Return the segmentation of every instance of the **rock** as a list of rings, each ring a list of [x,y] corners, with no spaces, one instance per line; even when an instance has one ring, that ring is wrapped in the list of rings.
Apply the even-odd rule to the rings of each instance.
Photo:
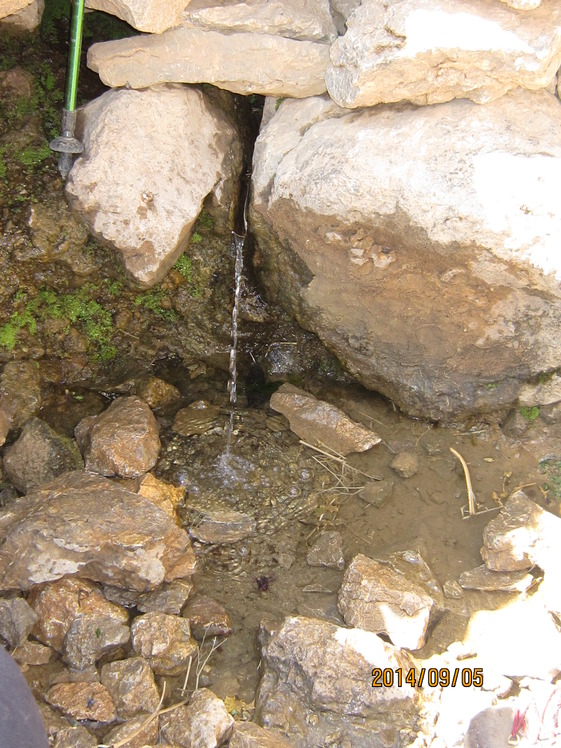
[[[41,391],[38,364],[33,361],[12,361],[5,365],[0,378],[0,408],[11,423],[12,428],[19,428],[32,416],[38,411],[41,405]]]
[[[93,583],[83,580],[72,578],[63,578],[57,581],[34,587],[29,594],[28,599],[39,620],[33,629],[34,636],[57,651],[62,652],[66,635],[73,621],[79,616],[101,616],[112,619],[117,624],[128,624],[129,616],[127,612],[119,606],[108,602]]]
[[[88,67],[98,73],[104,84],[113,87],[128,85],[134,89],[143,88],[164,82],[191,83],[209,83],[226,90],[243,95],[256,94],[267,96],[302,98],[323,93],[326,89],[324,78],[329,59],[329,45],[308,41],[301,41],[259,33],[221,33],[189,27],[187,24],[166,32],[160,36],[137,37],[95,44],[88,49]]]
[[[419,461],[416,454],[407,452],[399,452],[389,465],[401,478],[409,478],[413,476],[418,472],[419,466]]]
[[[94,233],[119,254],[128,273],[138,285],[149,287],[161,280],[186,248],[204,200],[212,198],[223,212],[227,212],[241,165],[241,150],[236,129],[215,98],[192,88],[161,85],[142,91],[124,90],[107,92],[80,110],[79,119],[84,152],[75,162],[66,182],[66,193],[72,207],[82,215]]]
[[[413,650],[419,649],[424,645],[426,632],[433,601],[421,588],[382,564],[359,554],[353,560],[345,572],[338,598],[338,607],[347,625],[378,633],[386,633],[395,645]]]
[[[167,0],[163,3],[152,0],[103,0],[87,0],[86,7],[112,14],[117,16],[130,25],[140,31],[159,34],[179,23],[181,14],[190,0]]]
[[[464,597],[464,593],[458,581],[450,579],[446,580],[443,586],[443,592],[445,597],[449,599],[461,599]]]
[[[43,645],[35,641],[26,640],[19,645],[12,655],[20,666],[35,666],[44,665],[50,662],[53,652],[51,648]]]
[[[189,620],[191,630],[193,637],[199,641],[208,640],[216,636],[229,636],[232,632],[229,615],[221,604],[212,598],[205,595],[198,594],[196,597],[189,601],[183,611],[182,615]]]
[[[263,726],[279,729],[286,733],[289,742],[299,745],[328,745],[328,735],[337,734],[339,745],[362,745],[377,748],[392,743],[397,729],[412,720],[418,698],[413,689],[404,682],[402,687],[373,688],[371,675],[373,668],[403,668],[408,671],[409,661],[406,655],[373,633],[358,629],[345,629],[325,621],[301,617],[287,617],[279,631],[270,633],[263,645],[263,659],[264,671],[256,699],[256,713]]]
[[[520,10],[532,10],[540,6],[541,0],[499,0],[502,2],[506,3],[509,7]]]
[[[488,591],[519,592],[524,592],[534,583],[534,577],[524,571],[498,572],[488,570],[484,564],[474,569],[462,573],[459,578],[459,584],[464,589],[472,589]]]
[[[324,42],[333,41],[337,35],[327,0],[307,0],[303,2],[296,0],[275,0],[266,2],[262,0],[251,0],[223,6],[219,5],[194,9],[187,8],[183,17],[191,23],[203,29],[229,33],[234,32],[257,33],[283,36],[291,39]]]
[[[131,657],[127,659],[105,664],[101,670],[101,683],[106,687],[112,698],[119,716],[126,719],[134,716],[140,712],[153,713],[157,709],[160,697],[151,668],[143,657]]]
[[[483,0],[440,0],[435,6],[421,0],[401,0],[389,4],[381,0],[365,0],[347,21],[347,32],[333,44],[330,50],[331,63],[326,73],[328,93],[339,105],[352,108],[406,100],[418,105],[442,103],[457,98],[468,98],[480,104],[489,102],[518,87],[534,90],[547,87],[556,74],[561,58],[561,10],[555,0],[545,0],[539,9],[527,15],[497,4],[491,6]]]
[[[522,387],[519,394],[519,402],[520,406],[528,407],[548,405],[552,405],[561,402],[561,376],[554,374],[546,381],[535,384],[528,384]]]
[[[47,731],[49,740],[49,745],[53,745],[56,748],[97,748],[98,742],[96,738],[84,727],[75,723],[73,724],[45,703],[40,704],[41,715]]]
[[[394,481],[385,480],[383,481],[368,482],[360,491],[358,495],[366,502],[376,507],[381,507],[391,498],[394,487]]]
[[[38,616],[24,598],[13,598],[11,599],[0,599],[0,637],[6,641],[12,649],[19,647],[24,643],[31,632],[35,623],[38,621]]]
[[[51,687],[45,696],[47,702],[61,711],[65,715],[77,720],[84,720],[107,723],[113,722],[116,718],[115,707],[107,690],[102,684],[98,683],[78,682],[80,683],[60,683]]]
[[[139,487],[138,494],[148,499],[175,519],[177,507],[179,503],[185,496],[185,489],[182,487],[177,487],[170,483],[160,479],[149,473],[142,480]]]
[[[283,737],[271,731],[266,730],[253,722],[242,722],[238,721],[234,724],[234,728],[229,743],[229,748],[293,748],[293,744],[289,742]]]
[[[217,419],[220,413],[220,406],[211,404],[203,400],[191,403],[188,407],[180,409],[176,414],[172,428],[174,432],[184,436],[199,435],[206,433],[217,425]]]
[[[508,500],[497,516],[486,527],[483,532],[483,546],[480,553],[489,571],[508,572],[529,569],[537,563],[544,571],[553,566],[551,559],[559,545],[558,539],[561,528],[561,520],[550,513],[542,509],[521,491],[516,491]]]
[[[548,93],[516,90],[482,107],[460,100],[432,107],[381,107],[349,113],[323,98],[284,102],[257,139],[254,153],[253,196],[250,214],[257,245],[256,260],[261,277],[273,297],[296,316],[301,325],[314,331],[363,385],[386,395],[409,414],[431,419],[454,421],[485,413],[504,412],[517,401],[520,385],[560,366],[561,352],[555,331],[561,322],[560,267],[553,237],[561,232],[561,211],[552,197],[561,163],[560,102]]]
[[[343,539],[341,533],[337,531],[323,531],[314,543],[307,555],[307,563],[311,566],[321,566],[339,569],[343,569],[345,564],[343,552]]]
[[[69,208],[62,195],[56,202],[48,203],[37,203],[31,206],[28,224],[31,230],[32,245],[29,249],[28,259],[39,259],[45,262],[59,261],[66,263],[77,275],[88,275],[94,271],[96,266],[86,247],[88,236],[87,230],[83,223]],[[26,259],[25,253],[20,253],[20,259]]]
[[[131,627],[132,646],[136,654],[146,659],[156,675],[178,675],[185,672],[190,660],[196,655],[198,648],[196,642],[191,638],[189,623],[186,619],[157,612],[153,612],[135,618]]]
[[[0,447],[4,444],[11,427],[11,419],[7,412],[0,408]]]
[[[167,585],[163,585],[154,591],[142,594],[136,600],[136,607],[142,612],[160,612],[172,615],[179,615],[189,596],[193,588],[192,583],[186,580],[178,580]]]
[[[0,72],[0,88],[9,94],[13,94],[27,98],[31,97],[33,93],[34,79],[32,74],[18,66],[5,71]]]
[[[104,736],[104,743],[111,746],[117,745],[121,748],[147,748],[156,744],[158,740],[158,718],[149,721],[149,715],[141,714],[112,729]],[[126,739],[130,737],[130,741]]]
[[[66,472],[83,468],[83,461],[75,442],[71,439],[56,432],[46,422],[34,417],[26,422],[17,441],[4,449],[3,465],[8,478],[20,492],[25,493],[36,488],[58,476]]]
[[[76,439],[85,458],[86,470],[108,476],[134,477],[146,472],[155,466],[160,449],[159,426],[149,406],[136,397],[125,397],[115,400],[101,415],[85,417],[78,425],[75,430]]]
[[[1,0],[0,5],[0,18],[4,18],[7,16],[14,14],[23,9],[28,5],[31,4],[32,0]]]
[[[31,31],[37,28],[40,24],[44,8],[44,0],[33,0],[23,8],[10,15],[3,17],[0,10],[0,17],[3,23],[9,24],[19,29],[27,31]],[[8,6],[11,4],[8,1]]]
[[[314,445],[326,448],[340,455],[366,451],[381,441],[379,436],[365,427],[353,421],[337,407],[324,401],[318,400],[311,394],[290,384],[284,384],[271,396],[270,407],[286,416],[289,420],[291,429],[304,441]]]
[[[73,668],[80,670],[93,666],[103,655],[114,652],[129,641],[130,635],[129,627],[116,621],[112,617],[93,614],[84,614],[75,618],[69,628],[65,640],[63,650],[65,661]]]
[[[226,742],[232,731],[235,719],[227,712],[223,701],[217,697],[209,689],[203,688],[194,692],[188,705],[179,708],[162,716],[161,721],[161,733],[167,741],[188,748],[195,745],[199,748],[214,748]]]
[[[200,509],[201,518],[197,525],[189,528],[190,536],[203,543],[219,544],[232,543],[247,537],[255,532],[256,526],[256,520],[247,514],[232,510],[220,509],[215,511]]]
[[[144,592],[175,579],[192,576],[195,560],[188,536],[170,517],[151,502],[112,483],[103,478],[80,473],[67,473],[41,488],[14,502],[4,512],[0,520],[0,589],[29,589],[35,585],[73,574],[91,580]]]
[[[176,406],[181,400],[181,393],[175,386],[155,376],[148,375],[128,380],[115,390],[121,394],[134,394],[149,405],[155,412],[164,411],[171,407]]]

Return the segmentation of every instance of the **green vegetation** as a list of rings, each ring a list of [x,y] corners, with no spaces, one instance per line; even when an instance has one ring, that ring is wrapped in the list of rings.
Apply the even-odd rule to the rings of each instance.
[[[42,163],[46,159],[52,157],[52,152],[46,142],[39,146],[29,146],[20,151],[16,155],[16,159],[24,166],[32,168]]]
[[[198,227],[209,230],[213,228],[214,224],[214,220],[210,214],[205,210],[203,209],[200,214],[198,218],[197,223]]]
[[[546,481],[541,486],[542,491],[551,493],[554,498],[561,499],[561,459],[553,458],[548,458],[540,462],[540,471],[546,476]]]
[[[5,147],[0,146],[0,181],[5,181],[6,179],[7,170],[6,163],[4,159],[4,155]]]
[[[157,287],[154,288],[135,297],[135,305],[143,307],[163,319],[170,321],[177,319],[177,315],[174,310],[163,306],[162,302],[169,299],[167,292]]]
[[[191,243],[196,244],[202,242],[202,235],[196,231],[192,234],[190,241]]]
[[[521,407],[519,412],[526,421],[531,424],[539,417],[539,409],[536,405],[532,407]]]
[[[182,275],[186,280],[189,286],[190,294],[192,298],[201,298],[202,294],[202,291],[199,285],[195,282],[194,275],[193,264],[192,260],[188,255],[183,253],[174,265],[174,269]]]

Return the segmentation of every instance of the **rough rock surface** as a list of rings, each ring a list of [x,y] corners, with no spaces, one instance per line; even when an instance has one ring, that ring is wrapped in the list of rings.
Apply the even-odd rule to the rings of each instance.
[[[186,25],[157,36],[131,38],[92,45],[88,52],[88,66],[100,75],[101,80],[107,85],[113,87],[128,85],[134,88],[142,88],[163,82],[194,83],[210,83],[220,88],[240,94],[258,94],[267,96],[300,98],[322,94],[326,89],[324,76],[329,59],[329,49],[327,45],[309,41],[298,41],[280,36],[255,33],[239,33],[229,34],[192,28]]]
[[[2,12],[0,9],[0,17],[4,23],[10,24],[18,29],[29,31],[33,30],[39,26],[44,10],[45,4],[44,0],[32,0],[29,4],[12,14],[2,17]],[[10,6],[10,0],[8,0],[6,8]]]
[[[280,735],[278,735],[272,731],[268,731],[253,722],[245,722],[237,721],[234,726],[231,738],[230,737],[229,748],[293,748],[294,744],[289,742]]]
[[[158,734],[159,730],[158,719],[149,721],[149,715],[145,714],[141,714],[110,730],[104,737],[104,743],[111,746],[116,745],[125,748],[149,748],[155,745],[158,740]]]
[[[40,582],[52,581],[66,575],[75,575],[108,584],[140,591],[149,591],[164,582],[192,575],[196,563],[188,536],[166,513],[147,500],[102,478],[76,472],[65,474],[42,488],[14,501],[4,512],[0,520],[0,589],[29,589]]]
[[[388,634],[394,645],[414,650],[423,647],[433,601],[423,589],[395,572],[387,566],[359,554],[352,561],[345,573],[338,598],[338,607],[346,623],[368,631]]]
[[[139,399],[132,397],[118,398],[99,416],[88,416],[79,423],[75,430],[76,439],[85,458],[86,470],[108,476],[134,477],[143,474],[155,466],[160,449],[159,426],[149,406]]]
[[[193,694],[188,705],[177,709],[161,717],[161,733],[167,741],[186,748],[193,746],[204,748],[214,748],[226,742],[232,730],[234,723],[234,719],[227,711],[223,701],[208,689],[202,687]]]
[[[163,2],[156,0],[86,0],[86,7],[118,16],[131,26],[141,31],[159,34],[179,23],[181,13],[188,4],[190,0],[167,0]]]
[[[256,528],[256,520],[248,514],[238,512],[234,510],[221,509],[216,511],[208,510],[201,510],[201,519],[195,526],[189,529],[190,535],[203,543],[219,544],[236,542],[254,533]]]
[[[184,618],[157,612],[152,612],[135,618],[131,627],[131,633],[132,645],[135,652],[146,660],[157,675],[178,675],[185,672],[190,660],[196,655],[198,647],[195,641],[191,639],[189,621]]]
[[[19,647],[24,643],[38,619],[38,616],[24,598],[14,598],[12,599],[0,599],[0,638],[4,639],[12,648]]]
[[[139,712],[153,713],[157,708],[159,700],[159,694],[151,668],[143,657],[130,657],[124,660],[107,663],[101,668],[101,683],[107,688],[114,702],[119,716],[125,718],[133,717]]]
[[[331,404],[316,398],[311,394],[286,382],[271,396],[270,407],[286,416],[290,423],[291,429],[303,440],[315,446],[327,448],[341,455],[366,451],[381,441],[380,437],[369,429],[351,420],[343,411]]]
[[[19,428],[32,416],[38,411],[41,405],[41,391],[39,375],[39,367],[35,361],[12,361],[5,365],[0,378],[0,409],[5,413],[4,417],[10,420],[12,428]]]
[[[319,536],[310,549],[307,555],[307,563],[311,566],[321,566],[339,569],[344,569],[343,539],[341,533],[337,531],[324,531]]]
[[[116,718],[116,711],[109,693],[103,685],[99,683],[78,682],[80,683],[60,683],[51,687],[45,697],[47,702],[61,710],[66,715],[76,720],[83,720],[103,722],[113,722]]]
[[[561,230],[561,213],[556,196],[561,158],[560,101],[547,92],[516,91],[482,107],[460,100],[433,107],[381,107],[349,113],[323,98],[284,102],[258,138],[254,154],[252,224],[259,246],[256,257],[263,279],[277,300],[293,312],[304,327],[313,330],[363,384],[386,395],[411,414],[445,421],[501,409],[515,403],[521,383],[560,366],[561,358],[556,332],[561,321],[561,293],[555,275],[561,276],[556,240]]]
[[[389,3],[382,0],[365,0],[348,21],[346,34],[333,44],[330,51],[331,63],[325,75],[329,94],[342,107],[359,107],[406,100],[418,105],[441,103],[457,98],[468,98],[479,103],[489,102],[518,86],[533,90],[547,87],[553,79],[561,62],[561,8],[555,0],[544,0],[539,9],[527,15],[497,3],[490,4],[484,0],[399,0]]]
[[[71,439],[56,432],[46,422],[34,417],[26,422],[17,441],[12,445],[4,449],[3,464],[7,477],[20,492],[25,493],[66,472],[83,468],[83,461],[75,442]]]
[[[21,10],[27,6],[27,5],[31,4],[32,0],[1,0],[0,5],[0,19],[13,14]]]
[[[534,577],[524,571],[496,572],[488,570],[486,566],[482,565],[474,569],[461,573],[458,582],[462,589],[472,589],[490,591],[522,592],[528,589],[534,581]]]
[[[84,153],[74,164],[67,181],[66,192],[72,207],[82,214],[93,232],[118,252],[127,271],[139,285],[148,286],[160,281],[186,248],[192,228],[204,201],[211,194],[224,211],[228,211],[234,183],[240,168],[241,153],[236,129],[222,109],[210,96],[192,88],[169,85],[142,91],[123,90],[107,92],[84,107],[80,113],[81,131]]]
[[[116,621],[112,617],[93,614],[87,614],[76,617],[69,628],[65,639],[63,652],[65,661],[73,668],[80,670],[93,666],[103,655],[114,652],[129,641],[130,631],[128,626]]]
[[[183,611],[182,615],[189,620],[191,630],[193,637],[199,641],[203,640],[208,641],[215,636],[228,636],[233,632],[230,623],[230,618],[224,607],[217,601],[205,595],[198,595],[192,600],[190,600]]]

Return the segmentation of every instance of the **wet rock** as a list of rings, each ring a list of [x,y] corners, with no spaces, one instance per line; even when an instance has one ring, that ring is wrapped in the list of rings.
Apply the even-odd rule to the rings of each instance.
[[[19,428],[32,416],[38,411],[41,405],[41,393],[38,363],[31,361],[13,361],[6,364],[0,377],[0,409],[10,421],[12,428]]]
[[[201,748],[215,748],[225,742],[230,735],[235,721],[227,711],[223,701],[214,695],[210,690],[204,688],[196,690],[188,704],[161,716],[161,733],[167,741],[188,748],[194,745]]]
[[[294,744],[289,742],[283,737],[271,731],[266,730],[253,722],[236,722],[229,743],[229,748],[292,748]]]
[[[8,643],[12,649],[20,646],[24,643],[38,619],[38,616],[28,603],[22,598],[14,598],[10,599],[0,599],[0,637]]]
[[[356,107],[406,100],[418,105],[441,103],[456,98],[468,98],[480,104],[491,101],[519,86],[533,91],[548,86],[558,70],[561,42],[555,28],[561,21],[555,1],[547,0],[531,14],[522,14],[501,5],[490,6],[479,0],[461,3],[456,0],[442,0],[436,7],[428,7],[418,0],[401,0],[388,6],[379,0],[365,0],[347,21],[347,33],[335,42],[330,49],[331,64],[326,73],[327,88],[331,97],[341,106]]]
[[[266,96],[301,98],[321,94],[326,90],[324,77],[329,59],[329,46],[311,41],[301,41],[259,33],[221,33],[194,28],[186,24],[156,37],[136,37],[91,45],[88,51],[88,67],[97,72],[104,84],[113,87],[123,86],[127,83],[133,88],[142,88],[163,82],[188,83],[209,83],[238,94],[258,94]]]
[[[76,472],[63,475],[43,487],[14,502],[4,511],[0,524],[0,589],[29,589],[35,585],[72,574],[107,584],[144,592],[175,579],[192,576],[195,560],[188,536],[170,517],[151,502],[112,483],[104,478]]]
[[[336,733],[340,745],[365,745],[381,748],[396,730],[396,725],[411,724],[418,696],[405,682],[402,687],[372,688],[372,668],[409,668],[407,655],[380,639],[376,634],[358,629],[345,629],[325,621],[300,617],[288,617],[278,631],[270,633],[263,647],[264,672],[256,700],[256,713],[263,726],[281,729],[286,733],[289,741],[304,745],[326,745],[328,735]],[[370,674],[366,680],[363,676],[364,672]]]
[[[65,660],[71,667],[80,670],[93,666],[103,655],[114,652],[129,641],[130,635],[129,627],[116,621],[111,617],[94,614],[83,614],[74,619],[69,628],[65,640],[63,650]]]
[[[149,406],[139,399],[134,397],[117,398],[101,415],[87,417],[80,422],[75,430],[76,439],[84,456],[87,470],[109,476],[134,477],[146,472],[155,466],[160,449],[159,426]]]
[[[60,683],[51,687],[45,696],[47,702],[58,709],[65,715],[77,720],[84,720],[107,723],[113,722],[117,717],[115,707],[108,691],[102,684],[93,682],[89,683]]]
[[[121,748],[147,748],[150,746],[155,745],[158,740],[158,718],[149,721],[149,715],[141,714],[110,730],[104,737],[104,743],[110,746],[117,745]]]
[[[83,468],[83,461],[75,442],[69,438],[57,433],[46,422],[34,417],[26,422],[17,441],[12,445],[5,448],[3,462],[6,474],[15,487],[23,493],[38,487],[61,474],[66,472]]]
[[[216,426],[218,417],[220,412],[220,406],[211,404],[202,400],[191,403],[188,407],[179,410],[176,414],[172,428],[174,432],[184,436],[204,434]]]
[[[142,480],[139,487],[138,494],[150,500],[172,517],[176,519],[176,512],[178,504],[185,497],[185,489],[182,487],[177,487],[170,483],[156,477],[149,473]]]
[[[180,580],[162,586],[152,592],[144,593],[136,598],[136,607],[142,612],[160,612],[172,615],[179,615],[189,596],[193,588],[192,583],[186,580]]]
[[[561,295],[555,274],[560,272],[551,238],[557,235],[560,215],[557,203],[550,201],[558,169],[552,165],[561,158],[561,138],[558,126],[559,100],[545,91],[531,92],[517,89],[482,107],[462,99],[433,107],[377,107],[349,113],[324,98],[284,101],[257,139],[254,154],[252,216],[259,272],[271,295],[319,337],[363,385],[386,395],[409,414],[449,422],[488,412],[504,414],[517,400],[520,385],[556,368],[561,355],[555,332],[561,322]],[[536,269],[545,272],[533,287]],[[333,175],[325,189],[325,174]]]
[[[199,641],[208,640],[216,636],[229,636],[232,632],[229,615],[221,604],[212,598],[204,595],[198,595],[189,601],[182,614],[189,621],[193,637]]]
[[[419,461],[416,454],[407,452],[400,452],[392,461],[390,464],[391,468],[402,478],[409,478],[415,475],[419,468]]]
[[[337,407],[317,399],[313,395],[290,384],[284,384],[271,396],[270,407],[286,416],[290,422],[291,429],[303,440],[316,446],[325,447],[341,455],[346,455],[353,452],[364,452],[381,441],[380,437],[365,427],[353,421]]]
[[[532,501],[521,491],[516,491],[508,500],[497,516],[483,530],[483,545],[481,555],[487,568],[492,571],[505,572],[531,569],[534,564],[539,564],[544,571],[552,567],[551,557],[555,557],[555,550],[559,544],[557,539],[561,528],[561,520],[550,513],[545,511]]]
[[[448,579],[450,580],[446,580],[443,586],[443,592],[445,597],[451,599],[461,599],[464,595],[462,588],[459,583],[459,582],[453,579]]]
[[[158,2],[154,0],[106,0],[87,0],[86,7],[94,9],[115,15],[133,27],[140,31],[159,34],[178,23],[182,12],[189,0],[170,0],[165,3]]]
[[[376,507],[381,507],[391,498],[395,483],[389,480],[370,482],[363,487],[359,493],[360,498],[372,505]]]
[[[149,375],[132,379],[125,382],[115,390],[122,394],[134,394],[149,405],[152,410],[159,411],[166,410],[171,407],[176,405],[180,402],[182,397],[180,391],[173,385],[155,376]]]
[[[185,672],[190,660],[195,656],[198,648],[196,642],[191,638],[189,621],[184,618],[153,612],[137,617],[131,627],[132,646],[135,652],[146,660],[157,675],[178,675]]]
[[[509,437],[514,439],[523,437],[529,429],[531,424],[522,414],[518,408],[510,412],[502,425],[503,432]]]
[[[28,248],[26,257],[25,251],[20,251],[18,259],[39,259],[45,262],[61,261],[67,264],[77,275],[89,275],[95,268],[95,264],[91,255],[86,248],[88,233],[84,224],[69,208],[64,199],[61,195],[57,202],[37,203],[31,206],[28,224],[31,230],[32,246]]]
[[[386,633],[395,645],[414,650],[423,646],[433,601],[422,588],[380,563],[359,554],[352,561],[345,573],[338,598],[338,606],[346,624],[377,633]]]
[[[84,153],[74,164],[66,183],[66,192],[72,207],[84,216],[92,231],[119,254],[128,273],[137,284],[147,288],[161,280],[186,248],[195,222],[205,199],[214,200],[214,209],[227,213],[241,164],[241,151],[236,130],[221,106],[208,94],[184,86],[155,86],[143,91],[123,90],[107,92],[84,107],[80,113]],[[137,39],[152,43],[161,37],[135,37],[121,42],[130,43]],[[145,59],[140,70],[150,68]],[[121,148],[125,140],[128,148]]]
[[[319,536],[311,548],[307,555],[307,563],[311,566],[321,566],[339,569],[343,569],[345,564],[343,552],[343,539],[341,533],[337,531],[324,531]]]
[[[232,543],[247,537],[255,532],[256,522],[254,518],[246,514],[232,510],[201,510],[202,517],[196,526],[189,528],[189,532],[192,537],[201,542],[215,544]]]
[[[160,697],[151,668],[143,657],[131,657],[127,659],[105,664],[101,670],[101,682],[108,690],[116,707],[119,717],[130,718],[140,712],[152,713],[157,709]]]
[[[524,592],[531,586],[534,581],[534,577],[524,571],[499,572],[488,570],[484,564],[474,569],[462,573],[459,578],[459,584],[464,589],[474,589],[488,591],[519,592]]]
[[[26,640],[21,643],[13,653],[13,656],[20,666],[34,666],[45,665],[50,661],[54,651],[49,647],[43,645],[35,641]]]
[[[73,621],[79,616],[91,615],[109,618],[118,624],[128,624],[129,617],[127,612],[120,607],[107,601],[96,586],[86,580],[71,578],[64,578],[55,582],[44,584],[33,588],[28,596],[29,602],[39,619],[32,632],[40,641],[62,653],[65,637]]]
[[[259,0],[249,3],[241,2],[227,6],[204,7],[191,10],[188,6],[184,14],[184,18],[200,28],[229,33],[233,32],[260,33],[283,36],[291,39],[326,42],[335,39],[337,34],[331,15],[328,0],[315,0],[304,3],[293,0],[266,2]]]

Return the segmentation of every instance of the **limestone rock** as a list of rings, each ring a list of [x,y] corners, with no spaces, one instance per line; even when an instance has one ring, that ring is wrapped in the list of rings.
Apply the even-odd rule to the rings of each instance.
[[[138,596],[135,603],[136,607],[142,612],[160,612],[172,615],[179,615],[189,596],[193,588],[192,583],[187,580],[178,580],[166,585],[162,585],[156,590]]]
[[[330,11],[328,0],[248,0],[226,5],[216,5],[194,9],[187,8],[184,14],[186,20],[201,28],[229,33],[233,32],[260,33],[283,36],[292,39],[325,42],[333,41],[337,35]]]
[[[178,675],[185,672],[190,660],[196,655],[198,647],[195,641],[191,638],[189,623],[187,619],[158,612],[152,612],[135,618],[131,627],[132,645],[135,653],[145,658],[153,670],[158,675]]]
[[[489,412],[503,412],[516,401],[520,385],[560,366],[561,352],[556,331],[561,323],[561,266],[555,238],[561,231],[561,211],[554,197],[561,163],[560,101],[547,93],[518,90],[482,107],[460,100],[432,107],[380,107],[348,113],[323,98],[284,102],[260,134],[254,152],[252,227],[258,246],[256,257],[261,276],[274,298],[295,315],[303,326],[316,332],[325,344],[365,386],[385,394],[411,415],[449,421]]]
[[[188,705],[177,709],[162,716],[161,721],[161,733],[167,741],[188,748],[195,745],[201,748],[215,748],[227,741],[234,724],[234,719],[227,711],[223,701],[206,688],[196,690]]]
[[[21,646],[26,640],[38,618],[38,616],[24,598],[14,598],[12,599],[0,599],[0,637],[8,643],[12,649]]]
[[[270,407],[286,416],[290,422],[291,429],[303,440],[316,446],[324,447],[342,455],[366,451],[381,441],[380,437],[369,429],[353,421],[337,407],[324,401],[316,399],[313,395],[290,384],[284,384],[271,396]]]
[[[534,581],[534,577],[524,571],[499,572],[487,570],[487,566],[483,565],[474,569],[462,573],[458,580],[462,589],[472,589],[489,591],[522,592],[528,589]]]
[[[497,3],[491,5],[483,0],[439,0],[436,4],[423,0],[400,0],[390,3],[379,0],[365,0],[347,21],[347,33],[333,44],[330,51],[331,63],[326,74],[328,93],[339,105],[353,108],[406,100],[418,105],[441,103],[457,98],[468,98],[478,103],[489,102],[518,87],[534,90],[547,87],[554,77],[561,62],[561,8],[555,0],[545,0],[538,9],[527,15]]]
[[[147,287],[161,280],[186,248],[196,219],[206,198],[211,196],[224,212],[228,210],[241,162],[241,151],[236,129],[222,109],[209,95],[191,88],[169,85],[141,91],[124,90],[107,92],[80,110],[81,136],[85,152],[75,162],[66,184],[66,194],[73,208],[83,215],[93,232],[120,254],[126,270],[139,285]]]
[[[129,627],[115,620],[111,617],[94,614],[87,614],[76,617],[71,624],[66,635],[63,651],[65,661],[73,668],[80,670],[93,666],[103,655],[113,652],[127,643],[130,637]]]
[[[45,697],[47,702],[61,710],[64,714],[77,720],[84,720],[108,723],[116,720],[116,711],[108,691],[101,683],[94,683],[80,682],[78,683],[60,683],[51,687]]]
[[[33,634],[42,642],[61,652],[68,629],[77,616],[92,615],[108,617],[119,624],[127,624],[129,619],[128,612],[121,607],[106,601],[96,585],[86,580],[71,578],[64,578],[57,581],[41,585],[32,589],[28,596],[29,602],[39,619],[33,630]]]
[[[345,572],[338,599],[338,607],[346,623],[368,631],[387,634],[395,645],[413,650],[419,649],[423,646],[433,600],[419,587],[381,563],[359,554],[353,560]]]
[[[134,477],[146,472],[155,466],[160,449],[159,426],[149,407],[140,399],[132,397],[118,398],[99,416],[88,416],[79,423],[75,430],[76,439],[85,458],[86,470],[108,476],[117,475],[123,477]]]
[[[21,30],[31,31],[37,28],[41,21],[45,5],[44,0],[32,0],[26,6],[12,14],[2,17],[2,10],[0,10],[0,17],[3,23],[9,24]],[[8,0],[6,8],[10,6],[10,0]]]
[[[551,405],[561,402],[561,378],[557,373],[546,381],[535,384],[528,384],[521,388],[519,399],[519,405],[527,407]]]
[[[101,668],[101,683],[107,688],[114,702],[119,716],[125,718],[133,717],[139,712],[153,713],[157,708],[159,701],[159,694],[151,668],[143,657],[132,657],[128,659],[107,663]]]
[[[167,0],[163,3],[156,0],[86,0],[86,7],[112,14],[117,16],[133,27],[140,31],[159,34],[179,23],[181,13],[188,4],[190,0]]]
[[[80,473],[68,473],[13,503],[4,512],[0,521],[0,589],[28,589],[43,582],[56,580],[66,575],[74,575],[143,592],[193,573],[195,561],[188,536],[170,517],[151,502],[102,478]]]
[[[104,744],[111,745],[117,745],[123,748],[148,748],[156,744],[158,737],[159,727],[157,718],[148,722],[149,715],[145,714],[141,714],[111,729],[104,737]]]
[[[28,5],[31,4],[32,0],[0,0],[0,18],[4,18],[17,12],[23,9]]]
[[[206,543],[219,544],[236,542],[254,533],[256,528],[256,521],[250,515],[232,510],[220,509],[215,511],[201,509],[201,519],[197,524],[189,529],[190,535],[201,542]]]
[[[198,641],[208,641],[217,636],[229,636],[232,632],[229,615],[221,604],[212,598],[200,594],[190,600],[183,611],[182,615],[189,620],[192,634]]]
[[[337,531],[323,531],[319,536],[310,549],[307,555],[307,563],[311,566],[321,566],[339,569],[343,569],[345,565],[343,551],[343,539],[341,533]]]
[[[8,478],[20,492],[25,493],[66,472],[83,468],[83,461],[75,442],[71,439],[56,432],[46,422],[34,417],[26,422],[17,441],[4,449],[3,465]]]
[[[293,744],[289,742],[283,737],[277,734],[272,731],[266,730],[253,722],[248,722],[236,721],[229,744],[229,748],[293,748]]]
[[[198,83],[210,83],[220,88],[240,94],[258,94],[266,96],[303,98],[320,94],[326,91],[324,76],[329,59],[329,47],[323,44],[258,33],[222,33],[194,28],[185,25],[166,32],[160,36],[135,37],[91,45],[88,51],[88,66],[97,73],[105,84],[112,87],[128,85],[133,88],[143,88],[163,82]]]

